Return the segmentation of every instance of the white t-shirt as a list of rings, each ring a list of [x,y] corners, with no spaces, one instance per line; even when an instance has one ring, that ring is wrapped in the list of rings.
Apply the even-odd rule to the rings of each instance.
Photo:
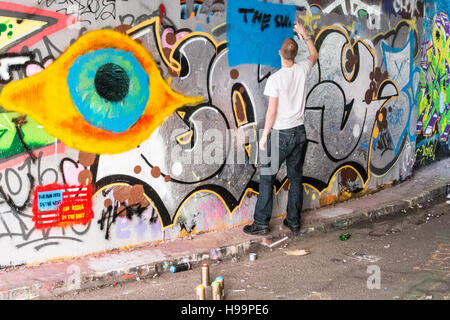
[[[273,128],[279,130],[292,128],[304,124],[304,115],[306,100],[306,84],[308,75],[312,68],[312,64],[310,60],[306,59],[298,63],[294,63],[293,67],[284,67],[279,70],[270,76],[267,81],[265,86],[264,95],[271,97],[278,97],[278,105],[276,117]]]

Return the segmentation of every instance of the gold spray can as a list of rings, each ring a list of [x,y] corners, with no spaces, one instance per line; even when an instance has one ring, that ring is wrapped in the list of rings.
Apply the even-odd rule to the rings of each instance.
[[[210,286],[210,280],[209,265],[207,264],[203,264],[201,267],[201,279],[202,285],[206,287]]]
[[[222,300],[222,297],[221,286],[220,282],[216,281],[214,281],[211,285],[211,292],[212,300]]]
[[[219,282],[221,290],[221,292],[222,300],[223,300],[225,295],[224,284],[224,278],[222,276],[218,276],[217,278],[216,276],[215,282]]]
[[[202,285],[198,285],[195,290],[195,299],[198,300],[205,300],[205,287]]]

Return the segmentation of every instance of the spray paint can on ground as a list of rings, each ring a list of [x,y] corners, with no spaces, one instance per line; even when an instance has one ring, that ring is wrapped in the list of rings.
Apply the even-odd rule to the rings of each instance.
[[[202,285],[206,287],[209,286],[210,286],[210,278],[209,265],[207,264],[203,264],[201,267],[201,279]]]
[[[172,265],[170,268],[170,272],[174,273],[191,269],[191,266],[189,262],[185,263],[183,263],[176,265]]]
[[[224,284],[224,278],[222,276],[218,276],[217,278],[216,276],[215,282],[219,282],[221,290],[221,297],[223,301],[225,295]]]
[[[205,300],[205,286],[201,285],[198,285],[195,290],[195,296],[196,300]]]
[[[221,286],[220,282],[216,281],[214,281],[211,285],[211,294],[212,300],[222,300],[222,293]]]
[[[215,281],[220,283],[222,289],[223,287],[224,289],[224,278],[221,276],[217,276],[219,277],[216,277]]]

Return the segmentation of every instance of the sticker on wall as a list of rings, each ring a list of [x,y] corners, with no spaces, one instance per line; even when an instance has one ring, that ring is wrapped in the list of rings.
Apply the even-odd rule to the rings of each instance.
[[[42,229],[52,227],[63,227],[78,224],[86,225],[94,216],[91,200],[92,196],[92,188],[90,185],[84,186],[65,186],[57,184],[42,186],[37,186],[34,192],[33,209],[33,219],[36,229]]]
[[[202,101],[202,97],[186,97],[172,90],[162,77],[156,63],[143,46],[120,32],[109,30],[97,30],[89,32],[82,36],[64,53],[54,62],[42,71],[28,78],[11,82],[3,88],[0,94],[0,103],[4,109],[11,110],[29,115],[46,129],[50,134],[59,139],[68,146],[82,151],[100,154],[109,154],[120,153],[136,147],[148,138],[167,116],[183,105],[194,105]]]
[[[278,51],[286,38],[294,38],[293,30],[295,19],[296,5],[285,5],[269,3],[255,0],[242,1],[236,0],[229,0],[227,7],[227,37],[229,48],[228,60],[230,67],[241,64],[250,64],[252,63],[271,66],[277,68],[281,67],[280,57]]]

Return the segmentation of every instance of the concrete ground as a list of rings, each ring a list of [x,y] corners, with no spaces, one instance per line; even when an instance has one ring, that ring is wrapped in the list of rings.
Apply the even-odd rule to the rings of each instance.
[[[327,232],[310,233],[303,237],[291,238],[273,247],[260,250],[256,261],[249,261],[247,255],[222,262],[217,262],[210,264],[210,274],[212,279],[220,275],[225,278],[225,300],[293,300],[352,299],[450,300],[450,205],[443,199],[438,203],[430,204],[411,210],[404,215],[372,223],[364,222],[345,229],[352,237],[344,242],[339,239],[342,230]],[[109,286],[103,288],[70,293],[49,299],[54,300],[187,300],[194,299],[194,289],[201,281],[201,272],[199,266],[194,269],[173,274],[167,273],[152,278]],[[309,254],[300,256],[301,250],[309,250]]]
[[[167,288],[164,279],[171,281],[170,287],[180,288],[173,297],[191,298],[199,265],[206,262],[212,266],[212,276],[221,275],[226,276],[227,288],[232,289],[227,294],[227,299],[246,299],[247,286],[258,288],[261,299],[303,298],[314,297],[320,298],[359,297],[361,292],[365,291],[368,275],[366,261],[374,264],[388,262],[405,263],[409,261],[413,270],[405,269],[404,273],[423,271],[426,265],[420,265],[419,250],[424,256],[427,248],[430,257],[443,245],[450,241],[444,236],[449,234],[448,216],[439,217],[441,224],[436,225],[436,230],[428,230],[430,223],[426,223],[421,226],[425,231],[422,235],[418,230],[407,239],[395,239],[407,233],[394,233],[388,236],[381,236],[382,232],[372,228],[373,223],[386,218],[390,219],[399,218],[395,228],[402,228],[415,211],[444,200],[450,190],[450,157],[415,171],[414,176],[406,181],[373,194],[320,209],[305,211],[302,215],[303,230],[308,234],[295,246],[296,239],[289,238],[282,246],[289,244],[285,249],[275,246],[272,253],[279,252],[274,261],[269,256],[265,257],[267,246],[290,234],[282,226],[282,217],[271,221],[271,232],[269,236],[250,236],[242,233],[242,226],[216,232],[211,232],[155,245],[147,245],[126,250],[113,250],[103,254],[82,256],[76,259],[45,263],[31,266],[27,265],[0,270],[0,300],[43,299],[76,291],[97,290],[103,287],[115,289],[129,282],[141,283],[148,280],[157,287],[141,296],[146,299],[159,299]],[[263,270],[271,264],[277,265],[281,275],[288,274],[293,277],[304,276],[306,292],[300,284],[288,290],[277,291],[277,282],[270,281],[269,272],[264,276]],[[379,298],[393,277],[394,265],[387,264],[380,267],[382,276],[382,289],[371,290],[367,297]],[[258,252],[259,258],[243,269],[234,269],[234,263],[222,267],[228,262],[245,261],[250,251]],[[194,265],[194,270],[173,274],[169,273],[170,264],[187,261]],[[366,222],[366,227],[356,230],[350,240],[342,242],[335,237],[344,230]],[[306,248],[312,252],[306,256],[289,256],[286,251]],[[442,243],[423,241],[433,237],[434,233],[443,238]],[[341,287],[345,289],[350,280],[359,282],[347,290],[335,291]],[[433,287],[440,283],[424,276],[424,287],[431,281]],[[298,259],[298,266],[293,268],[288,265],[294,259]],[[400,291],[393,293],[392,297],[406,298]],[[191,282],[183,283],[190,274],[193,278]],[[403,250],[408,243],[415,244],[407,250]],[[249,278],[253,274],[259,276],[260,280]],[[307,260],[311,262],[307,269],[303,265]],[[435,267],[440,263],[430,262]],[[122,299],[128,295],[120,293]],[[312,271],[318,272],[313,277]]]

